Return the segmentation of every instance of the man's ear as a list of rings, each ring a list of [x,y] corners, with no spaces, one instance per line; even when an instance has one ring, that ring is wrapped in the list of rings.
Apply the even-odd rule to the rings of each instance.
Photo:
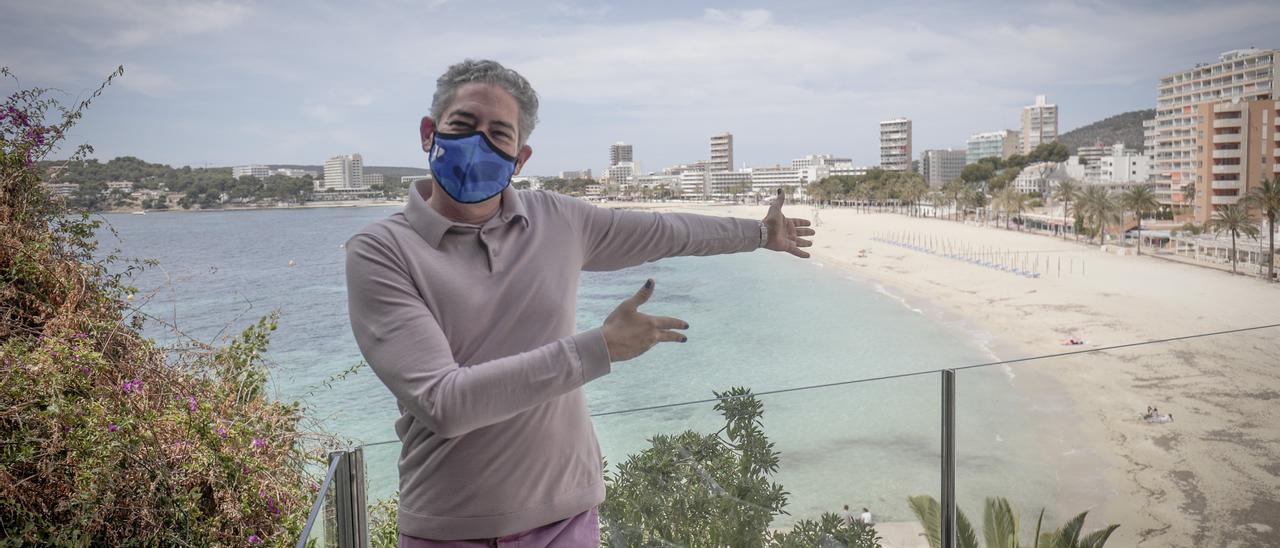
[[[524,145],[517,154],[516,159],[516,168],[513,175],[518,175],[525,164],[532,154],[532,149],[529,145]]]
[[[420,135],[423,151],[429,153],[435,131],[436,125],[433,119],[427,115],[421,118],[420,127]]]

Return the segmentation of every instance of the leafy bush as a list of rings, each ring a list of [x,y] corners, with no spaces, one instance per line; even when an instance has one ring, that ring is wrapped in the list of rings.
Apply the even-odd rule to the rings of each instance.
[[[16,91],[0,105],[0,544],[109,545],[293,545],[317,487],[305,465],[320,455],[305,448],[319,438],[300,427],[305,417],[299,404],[273,401],[264,394],[267,376],[262,354],[276,325],[276,314],[266,317],[220,348],[196,342],[164,349],[140,334],[144,315],[129,304],[136,290],[127,284],[128,277],[152,263],[122,260],[114,254],[95,260],[97,221],[73,212],[42,188],[41,179],[58,173],[37,163],[60,143],[91,102],[124,70],[120,67],[87,99],[70,109],[62,106],[41,88]],[[80,160],[93,149],[80,145],[71,160]],[[128,267],[110,274],[107,267],[121,261]],[[57,123],[44,124],[51,116],[61,116]],[[7,69],[0,69],[0,77],[13,77]]]

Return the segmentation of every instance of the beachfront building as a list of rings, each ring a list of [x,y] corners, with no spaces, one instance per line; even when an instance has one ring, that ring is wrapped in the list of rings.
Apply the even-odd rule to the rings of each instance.
[[[577,179],[593,179],[592,170],[588,169],[583,170],[560,171],[559,178],[570,181]]]
[[[704,169],[691,169],[683,171],[679,174],[679,181],[680,195],[684,198],[688,199],[705,200],[710,198],[710,192],[708,172]]]
[[[708,171],[715,172],[727,172],[733,170],[733,135],[727,132],[722,134],[712,136],[710,139],[710,159],[708,162]]]
[[[936,149],[923,151],[920,158],[921,172],[926,183],[932,188],[938,188],[959,177],[961,172],[966,164],[967,150],[963,149]]]
[[[1249,48],[1222,53],[1216,62],[1204,63],[1160,78],[1157,88],[1157,105],[1155,120],[1145,127],[1145,138],[1153,158],[1153,181],[1162,202],[1180,205],[1189,203],[1182,191],[1184,184],[1196,187],[1192,214],[1198,222],[1211,217],[1213,207],[1237,203],[1252,180],[1256,180],[1262,169],[1259,161],[1238,162],[1245,158],[1260,160],[1262,151],[1258,147],[1248,148],[1246,139],[1256,139],[1256,145],[1265,142],[1262,133],[1264,110],[1273,114],[1276,88],[1280,86],[1280,51]],[[1266,164],[1274,177],[1274,161]],[[1251,164],[1259,166],[1256,173],[1249,172]],[[1229,105],[1220,113],[1214,106]],[[1240,148],[1227,148],[1237,140]],[[1256,106],[1240,106],[1257,101]],[[1271,109],[1264,108],[1270,100]]]
[[[1058,138],[1058,106],[1046,103],[1046,95],[1037,95],[1034,104],[1023,108],[1022,113],[1021,150],[1022,155],[1029,155],[1039,144],[1055,142]]]
[[[426,175],[419,175],[403,176],[400,178],[401,186],[407,188],[419,180],[433,181],[432,175],[428,174]]]
[[[615,166],[625,162],[631,162],[634,160],[633,155],[633,146],[620,141],[610,146],[610,166]]]
[[[811,170],[817,171],[817,169],[825,166],[809,166],[805,168],[799,168],[788,166],[775,165],[768,167],[754,167],[748,169],[753,194],[771,199],[780,187],[790,196],[803,197],[803,187],[806,182],[804,175]]]
[[[1125,148],[1124,143],[1117,143],[1109,147],[1108,153],[1098,158],[1098,180],[1108,184],[1123,185],[1147,184],[1150,175],[1150,158],[1145,154]]]
[[[1230,269],[1233,244],[1229,234],[1216,235],[1212,234],[1191,235],[1185,234],[1174,234],[1169,236],[1165,250],[1176,256],[1202,263],[1216,264],[1225,269]],[[1267,265],[1268,243],[1264,232],[1263,237],[1257,239],[1237,238],[1234,245],[1237,256],[1237,271],[1246,275],[1263,276]],[[1276,264],[1280,266],[1280,253],[1277,253]]]
[[[1088,145],[1079,147],[1075,156],[1077,157],[1084,170],[1083,180],[1090,181],[1096,181],[1101,178],[1100,171],[1100,162],[1102,157],[1110,153],[1110,146],[1102,144],[1101,142],[1097,142],[1093,145]]]
[[[324,179],[315,182],[315,191],[348,191],[365,190],[362,155],[355,153],[331,157],[325,162],[324,173]]]
[[[1195,220],[1201,223],[1210,219],[1215,209],[1227,205],[1237,204],[1249,191],[1263,181],[1280,175],[1280,123],[1276,116],[1280,111],[1280,101],[1258,99],[1227,102],[1202,103],[1198,106],[1204,115],[1197,119],[1197,137],[1202,136],[1202,148],[1195,151],[1195,179],[1202,182],[1197,186],[1192,209]]]
[[[270,169],[264,165],[241,165],[232,167],[232,177],[238,179],[244,176],[252,176],[260,179],[268,177],[270,174]]]
[[[1052,189],[1056,187],[1058,182],[1069,177],[1065,170],[1059,163],[1051,162],[1038,162],[1026,166],[1019,174],[1013,183],[1014,189],[1023,194],[1030,194],[1037,193],[1043,196],[1048,194]]]
[[[739,196],[749,193],[751,185],[751,173],[747,171],[712,171],[707,173],[707,184],[712,199],[731,199],[735,193]]]
[[[306,176],[310,176],[314,179],[319,177],[319,171],[311,170],[288,168],[280,168],[272,171],[271,175],[283,175],[288,177],[301,178]]]
[[[984,158],[997,157],[1003,160],[1018,152],[1020,135],[1019,131],[1007,129],[993,132],[977,133],[970,136],[966,145],[966,165],[975,163]]]
[[[626,194],[635,183],[636,177],[641,174],[639,166],[635,162],[625,161],[608,167],[605,172],[604,181],[610,190],[615,190],[621,193]]]
[[[43,183],[43,184],[49,193],[54,195],[67,197],[72,195],[79,189],[80,185],[79,183]]]
[[[643,197],[656,198],[663,198],[676,196],[680,194],[680,175],[655,174],[648,174],[636,176],[636,187]]]
[[[880,122],[880,168],[889,171],[910,171],[912,166],[912,123],[910,119],[904,118],[898,118]]]
[[[790,164],[792,168],[803,169],[815,166],[834,166],[838,164],[852,164],[852,160],[848,158],[838,158],[828,154],[811,154],[801,158],[792,160]]]
[[[127,193],[133,193],[134,183],[130,181],[109,181],[107,184],[107,192],[116,191],[121,191]]]

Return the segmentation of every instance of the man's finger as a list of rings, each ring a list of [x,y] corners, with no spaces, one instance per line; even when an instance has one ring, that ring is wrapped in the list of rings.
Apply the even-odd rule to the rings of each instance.
[[[792,227],[804,227],[811,226],[810,221],[806,219],[794,218],[789,218],[788,220]]]
[[[642,288],[632,297],[623,302],[633,309],[635,309],[644,304],[651,297],[656,282],[652,279],[648,279]]]
[[[686,342],[687,338],[685,335],[671,331],[660,331],[658,335],[658,342]]]
[[[788,250],[788,252],[795,256],[802,258],[809,258],[810,254],[792,245]]]
[[[780,211],[785,199],[783,191],[779,189],[775,198],[771,204],[770,209],[772,211]]]
[[[794,238],[794,242],[797,247],[808,247],[812,246],[812,242],[809,240],[801,238]]]
[[[814,229],[806,228],[796,228],[796,236],[811,236],[816,235],[816,231]]]
[[[688,329],[689,327],[688,323],[680,319],[669,317],[652,317],[653,324],[656,328],[665,330],[676,329]]]

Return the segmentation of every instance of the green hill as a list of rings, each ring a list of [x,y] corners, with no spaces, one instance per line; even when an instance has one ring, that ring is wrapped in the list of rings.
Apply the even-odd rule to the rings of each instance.
[[[1071,153],[1075,154],[1079,147],[1092,145],[1099,143],[1106,145],[1122,142],[1130,149],[1143,151],[1143,121],[1155,118],[1155,109],[1146,109],[1119,114],[1072,130],[1061,135],[1058,139],[1066,145]]]

